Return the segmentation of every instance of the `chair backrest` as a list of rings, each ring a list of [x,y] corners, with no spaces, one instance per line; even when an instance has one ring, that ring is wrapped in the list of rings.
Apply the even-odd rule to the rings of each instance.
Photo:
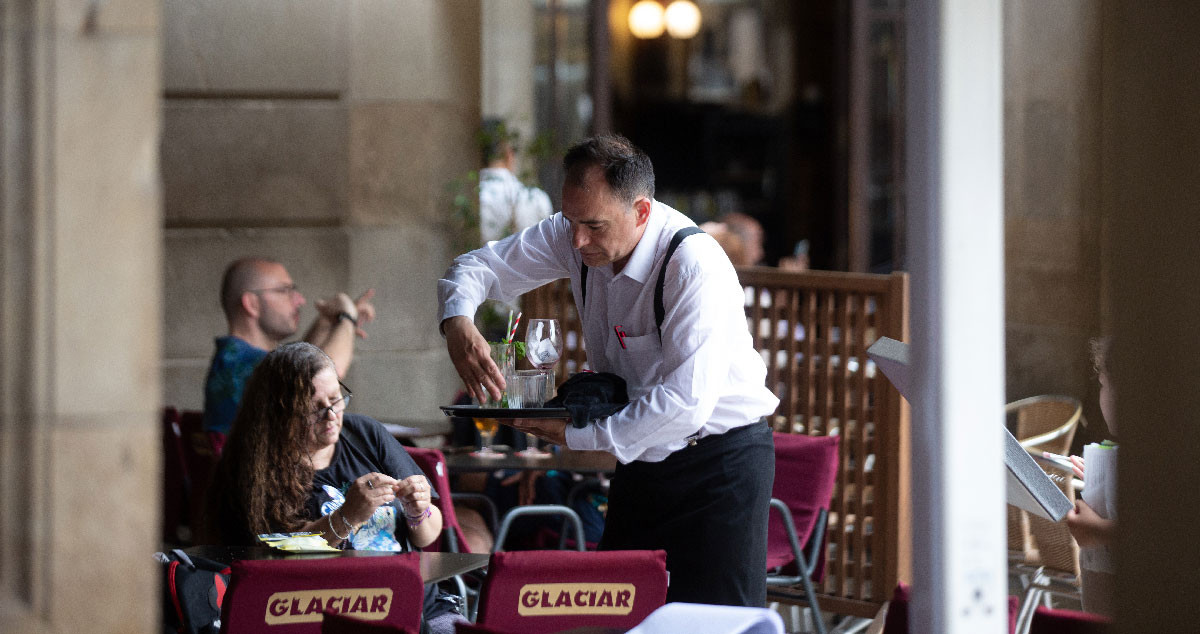
[[[457,542],[457,551],[467,553],[471,552],[466,537],[459,523],[455,512],[444,454],[439,449],[404,447],[417,465],[428,477],[439,497],[433,500],[433,504],[438,508],[442,515],[444,529],[452,531]],[[428,551],[449,551],[454,549],[441,540],[437,540],[422,550]]]
[[[165,543],[178,544],[183,542],[179,529],[186,525],[188,503],[190,492],[190,482],[186,471],[179,411],[173,407],[164,407],[162,420],[163,460],[163,499],[162,538]]]
[[[791,512],[801,547],[807,543],[813,531],[820,509],[828,509],[837,478],[838,456],[838,436],[812,436],[775,432],[774,436],[776,465],[772,497],[783,501]],[[767,565],[771,570],[795,561],[782,519],[773,512],[769,517]],[[823,566],[818,565],[813,575],[819,580],[822,576]]]
[[[909,605],[911,601],[911,588],[908,584],[901,582],[895,587],[885,618],[882,634],[909,634]],[[1008,633],[1012,634],[1016,632],[1019,603],[1018,597],[1009,595],[1007,599],[1008,621]]]
[[[320,633],[324,612],[335,612],[368,621],[382,623],[416,632],[420,626],[424,588],[419,570],[419,553],[407,553],[391,556],[367,557],[340,557],[298,560],[248,560],[233,562],[230,582],[222,607],[222,632],[263,632],[273,634]]]
[[[186,410],[181,413],[180,423],[182,446],[185,468],[190,483],[189,498],[189,517],[194,536],[200,537],[204,527],[202,521],[205,511],[206,498],[224,441],[224,434],[206,431],[203,426],[203,411]]]
[[[1029,634],[1101,634],[1111,631],[1111,620],[1103,616],[1090,613],[1071,610],[1055,609],[1040,606],[1034,612],[1030,623]]]
[[[1040,455],[1043,450],[1064,455],[1069,450],[1076,428],[1082,420],[1082,403],[1071,396],[1047,395],[1040,395],[1019,400],[1006,405],[1006,415],[1015,415],[1014,435],[1023,447]]]
[[[519,551],[494,553],[481,592],[477,623],[484,627],[527,634],[540,634],[585,627],[632,628],[665,602],[667,586],[666,560],[665,551]]]
[[[417,634],[417,632],[406,628],[368,621],[338,613],[326,612],[323,616],[320,630],[321,634]]]
[[[1070,533],[1066,521],[1054,522],[1027,512],[1030,533],[1038,555],[1038,563],[1046,568],[1079,577],[1079,547]],[[1075,496],[1071,475],[1054,468],[1042,466],[1070,502],[1074,506]]]

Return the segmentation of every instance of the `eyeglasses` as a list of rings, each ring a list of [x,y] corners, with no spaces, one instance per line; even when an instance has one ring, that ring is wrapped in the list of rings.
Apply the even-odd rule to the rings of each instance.
[[[286,294],[290,296],[300,293],[299,292],[298,286],[294,283],[288,285],[270,288],[256,289],[249,289],[245,292],[257,293],[274,292]]]
[[[315,424],[327,419],[332,415],[336,420],[336,415],[345,411],[353,395],[352,391],[345,385],[339,381],[339,386],[344,392],[339,399],[326,407],[320,408],[314,412],[314,417],[311,422]]]

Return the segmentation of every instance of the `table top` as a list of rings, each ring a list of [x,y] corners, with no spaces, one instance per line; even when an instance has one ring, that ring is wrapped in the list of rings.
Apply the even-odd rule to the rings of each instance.
[[[263,546],[245,547],[233,547],[213,545],[201,545],[183,549],[186,554],[202,557],[226,564],[241,560],[282,559],[318,559],[338,557],[368,557],[393,556],[400,553],[384,551],[365,551],[347,550],[338,552],[305,554],[289,554],[279,550]],[[474,570],[486,567],[490,559],[490,554],[432,552],[420,552],[420,571],[424,583],[435,583]]]
[[[614,472],[617,460],[612,454],[602,451],[583,451],[560,448],[559,451],[543,458],[532,458],[509,452],[498,458],[481,458],[471,454],[471,449],[445,451],[446,465],[451,472],[486,472],[499,469],[514,470],[558,470],[592,474]]]

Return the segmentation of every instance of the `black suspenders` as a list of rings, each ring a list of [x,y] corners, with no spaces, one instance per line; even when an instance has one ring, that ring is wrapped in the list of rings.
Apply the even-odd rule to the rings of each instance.
[[[665,282],[666,268],[673,254],[684,239],[691,235],[704,232],[697,226],[691,226],[679,229],[672,237],[660,269],[655,290],[654,304],[656,325],[658,329],[661,343],[661,331],[662,323],[665,317],[665,308],[663,302],[663,294]],[[586,297],[588,270],[588,266],[581,263],[581,296],[580,317],[581,321],[583,317],[583,309],[586,303]]]

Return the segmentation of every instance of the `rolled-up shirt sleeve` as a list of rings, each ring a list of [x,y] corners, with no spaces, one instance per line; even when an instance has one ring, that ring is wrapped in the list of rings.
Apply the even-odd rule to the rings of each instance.
[[[558,213],[550,218],[501,240],[490,242],[480,248],[457,257],[437,286],[439,311],[438,323],[455,316],[473,317],[480,304],[488,298],[511,304],[521,295],[554,280],[569,277],[575,256],[571,253],[568,222]]]

